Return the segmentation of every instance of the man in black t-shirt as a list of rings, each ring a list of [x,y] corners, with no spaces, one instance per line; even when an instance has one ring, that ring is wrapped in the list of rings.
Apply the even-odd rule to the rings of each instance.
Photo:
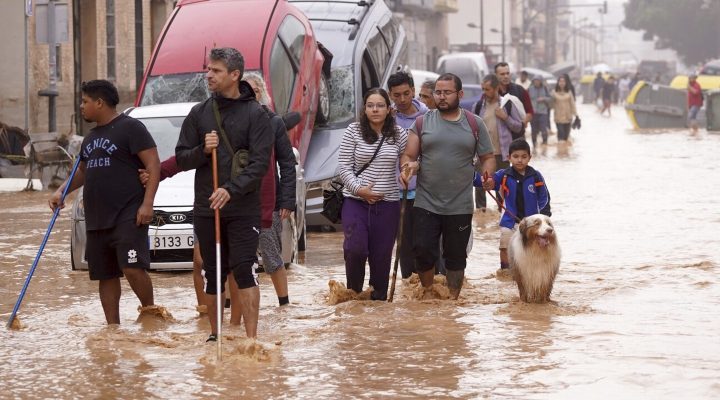
[[[87,235],[86,253],[88,261],[90,280],[99,280],[99,293],[107,324],[119,324],[119,302],[121,294],[120,277],[125,276],[143,307],[154,306],[152,281],[146,271],[150,263],[148,227],[153,215],[153,203],[160,176],[160,163],[155,143],[144,124],[115,110],[119,100],[117,89],[107,80],[94,80],[81,84],[82,96],[81,112],[85,120],[97,124],[84,139],[81,148],[81,162],[71,183],[67,181],[48,199],[52,210],[65,207],[60,200],[65,186],[69,185],[68,193],[84,185],[83,197]],[[146,169],[150,177],[145,187],[138,181],[137,172],[140,168]]]

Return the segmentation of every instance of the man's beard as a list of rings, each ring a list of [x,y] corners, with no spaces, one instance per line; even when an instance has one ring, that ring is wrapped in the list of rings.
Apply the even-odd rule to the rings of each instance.
[[[455,113],[459,107],[459,103],[460,101],[458,97],[454,102],[448,102],[446,101],[444,105],[439,104],[441,103],[436,103],[437,109],[443,114],[448,114]]]

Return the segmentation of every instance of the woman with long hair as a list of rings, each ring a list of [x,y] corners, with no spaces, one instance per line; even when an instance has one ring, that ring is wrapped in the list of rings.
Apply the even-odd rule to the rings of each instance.
[[[557,127],[558,143],[565,142],[568,140],[573,119],[577,115],[575,103],[575,98],[571,91],[567,79],[562,75],[557,82],[554,90],[552,93],[553,101],[554,119]]]
[[[407,132],[396,124],[390,109],[390,98],[384,89],[374,88],[367,91],[363,98],[363,108],[358,121],[350,124],[344,134],[339,151],[337,175],[344,186],[343,193],[345,197],[341,216],[344,233],[343,247],[346,271],[347,287],[358,293],[362,291],[365,274],[365,263],[369,263],[370,275],[369,285],[373,288],[371,298],[375,300],[386,300],[393,247],[398,227],[400,208],[400,197],[397,172],[398,161],[407,143]]]

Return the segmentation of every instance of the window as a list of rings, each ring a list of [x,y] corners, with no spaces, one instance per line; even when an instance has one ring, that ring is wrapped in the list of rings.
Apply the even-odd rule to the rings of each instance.
[[[376,74],[380,77],[385,76],[384,72],[388,69],[388,65],[390,60],[390,52],[378,27],[377,29],[368,41],[367,48],[367,52],[371,59]]]
[[[476,64],[470,58],[450,58],[443,61],[437,73],[441,74],[450,72],[458,76],[464,84],[480,84],[481,74]]]
[[[107,69],[107,79],[113,81],[116,79],[116,71],[115,24],[115,4],[114,0],[106,0],[106,39]]]
[[[366,50],[363,55],[362,63],[361,68],[361,78],[362,88],[361,97],[371,88],[378,87],[380,84],[378,75],[376,70],[373,64],[372,58],[368,50]]]
[[[270,75],[273,101],[275,106],[275,112],[281,115],[286,113],[290,105],[296,74],[293,63],[290,58],[289,54],[281,40],[277,38],[272,48],[270,59]]]
[[[305,28],[300,21],[293,16],[288,15],[283,22],[279,30],[279,36],[282,41],[289,50],[295,61],[299,63],[301,59],[304,46],[305,35],[306,33]]]

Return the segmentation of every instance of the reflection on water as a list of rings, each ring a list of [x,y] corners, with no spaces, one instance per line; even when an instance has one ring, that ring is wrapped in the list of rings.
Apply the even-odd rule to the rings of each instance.
[[[497,212],[493,209],[474,215],[474,247],[469,260],[467,284],[458,301],[415,299],[416,280],[399,280],[394,304],[353,300],[330,306],[328,281],[345,282],[340,233],[310,233],[302,263],[289,270],[291,306],[279,309],[269,277],[261,276],[262,294],[258,344],[244,339],[242,328],[227,326],[222,364],[215,360],[215,345],[204,343],[209,324],[197,315],[190,274],[153,273],[157,302],[166,307],[174,319],[138,314],[137,302],[124,282],[120,326],[106,327],[94,284],[88,281],[86,272],[70,272],[68,211],[62,213],[21,308],[22,330],[0,330],[0,377],[6,398],[245,398],[421,398],[720,398],[720,345],[716,315],[720,300],[718,240],[720,190],[713,180],[719,167],[713,161],[720,148],[720,135],[702,133],[694,138],[682,131],[657,133],[629,132],[624,115],[601,119],[588,107],[582,108],[584,126],[567,149],[558,149],[553,140],[530,161],[545,175],[552,196],[553,220],[559,232],[564,257],[553,293],[554,304],[520,304],[514,282],[498,278]],[[2,225],[0,229],[0,314],[6,322],[50,218],[44,202],[48,193],[0,194]]]

